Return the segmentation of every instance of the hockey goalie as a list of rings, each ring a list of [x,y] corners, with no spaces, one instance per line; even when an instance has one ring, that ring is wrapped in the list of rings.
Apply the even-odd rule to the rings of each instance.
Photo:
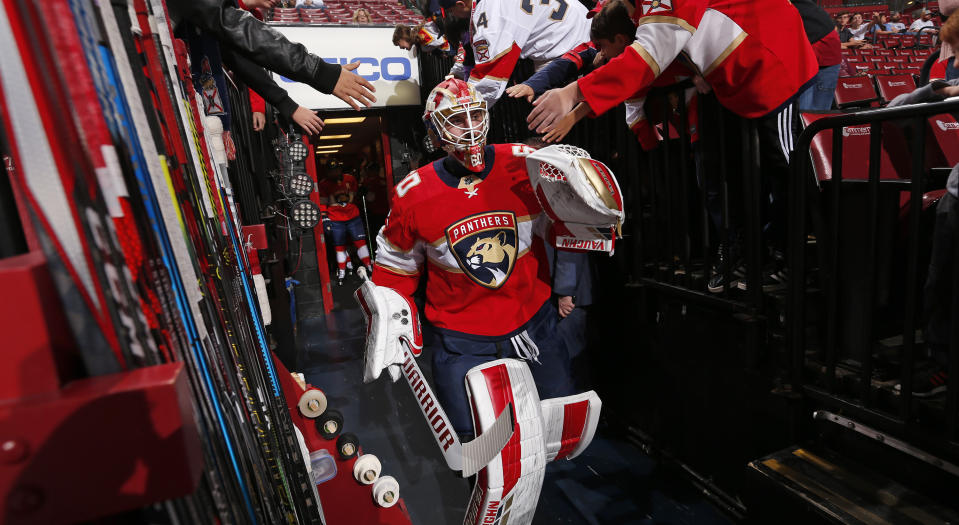
[[[614,232],[623,221],[622,198],[613,173],[579,149],[554,145],[538,151],[520,144],[486,145],[489,117],[485,101],[465,82],[449,78],[431,90],[423,117],[434,144],[449,153],[446,157],[412,172],[396,185],[392,209],[377,239],[378,252],[372,276],[355,293],[367,319],[364,382],[376,380],[385,369],[395,381],[402,375],[409,384],[450,467],[465,476],[478,473],[464,524],[478,524],[497,519],[512,524],[531,524],[548,460],[576,457],[592,441],[602,403],[594,391],[573,394],[567,350],[557,334],[557,308],[552,302],[545,240],[569,238],[570,248],[612,250]],[[433,334],[430,345],[435,392],[422,376],[416,358],[424,347],[417,309],[411,298],[427,266],[425,314]]]

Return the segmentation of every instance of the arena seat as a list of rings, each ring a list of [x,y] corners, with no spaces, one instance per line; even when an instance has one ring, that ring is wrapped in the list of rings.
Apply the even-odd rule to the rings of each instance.
[[[932,163],[937,163],[941,166],[954,166],[959,163],[959,123],[953,115],[949,114],[940,114],[929,118],[928,121],[934,145],[941,154],[941,159],[930,159]]]
[[[858,76],[854,77],[840,77],[838,81],[834,97],[838,108],[842,109],[852,107],[866,107],[878,100],[878,98],[871,78],[867,76]]]
[[[842,176],[844,180],[868,180],[869,168],[869,147],[871,132],[869,125],[856,125],[843,128]],[[811,161],[815,178],[820,182],[832,180],[833,170],[832,145],[833,130],[826,130],[819,133],[813,138],[810,148]],[[886,148],[886,140],[884,140],[881,154],[880,167],[880,180],[900,180],[901,178],[895,169]],[[841,114],[839,113],[801,113],[801,119],[804,127],[808,127],[811,123],[823,118]]]
[[[915,82],[911,74],[895,74],[891,75],[880,75],[875,78],[881,102],[885,104],[900,94],[912,92],[916,87]]]

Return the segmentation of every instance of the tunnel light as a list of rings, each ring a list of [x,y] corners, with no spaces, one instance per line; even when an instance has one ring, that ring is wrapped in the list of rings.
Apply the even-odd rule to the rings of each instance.
[[[312,229],[319,223],[320,217],[320,209],[312,202],[306,199],[295,202],[291,208],[291,215],[295,225],[302,229]]]
[[[303,173],[299,173],[291,176],[288,186],[291,193],[298,197],[308,197],[312,192],[314,187],[313,180],[307,175]]]
[[[308,153],[307,145],[302,142],[297,141],[290,143],[287,147],[287,153],[291,159],[295,162],[299,162],[305,159]]]

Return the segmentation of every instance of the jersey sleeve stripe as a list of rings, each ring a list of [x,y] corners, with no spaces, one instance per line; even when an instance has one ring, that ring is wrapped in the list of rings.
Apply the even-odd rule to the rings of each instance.
[[[647,22],[637,28],[635,41],[631,47],[638,52],[653,70],[656,77],[671,64],[682,51],[693,35],[688,24],[679,24],[680,19],[672,19],[668,22]]]
[[[742,42],[748,36],[742,28],[734,21],[723,13],[713,10],[707,10],[702,19],[699,30],[690,40],[687,49],[690,58],[694,64],[702,70],[704,75],[713,70],[723,62]]]
[[[420,274],[419,270],[413,271],[408,271],[385,264],[379,259],[377,259],[374,264],[374,265],[392,273],[404,276],[414,276]]]
[[[661,72],[660,66],[648,51],[638,42],[634,42],[630,47],[647,63],[653,73],[654,77],[658,77]]]

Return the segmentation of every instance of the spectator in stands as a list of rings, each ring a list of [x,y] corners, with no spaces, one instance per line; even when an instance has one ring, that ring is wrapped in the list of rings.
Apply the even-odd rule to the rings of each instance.
[[[959,235],[959,163],[952,168],[946,184],[946,193],[937,206],[932,248],[927,276],[923,292],[924,298],[924,313],[927,320],[923,334],[931,359],[915,366],[915,374],[912,381],[913,394],[918,397],[926,397],[945,392],[947,383],[948,353],[954,331],[951,323],[959,322],[959,312],[952,312],[954,282],[959,264],[955,257]],[[926,102],[933,102],[959,95],[959,79],[947,80],[948,86],[939,87],[935,84],[928,84],[910,93],[899,95],[889,103],[889,107]],[[959,17],[950,17],[941,28],[942,40],[954,47],[959,44]]]
[[[395,26],[393,37],[393,44],[405,50],[410,50],[414,46],[425,52],[429,52],[437,50],[447,54],[451,51],[451,46],[433,21],[429,21],[414,26],[410,26],[403,24],[399,24]]]
[[[899,32],[889,28],[889,19],[888,15],[877,12],[873,12],[873,16],[870,22],[869,34],[874,40],[876,35],[882,35],[895,34]]]
[[[355,24],[371,24],[371,19],[369,13],[365,8],[360,8],[354,11],[352,18],[352,22]]]
[[[901,13],[897,11],[892,11],[889,17],[889,21],[886,25],[886,30],[895,32],[900,33],[906,31],[906,25],[902,21]]]
[[[863,49],[871,49],[872,45],[863,40],[853,38],[852,32],[849,27],[841,28],[838,21],[836,26],[838,31],[842,49],[852,48]]]
[[[810,43],[816,56],[819,68],[818,72],[812,83],[800,94],[798,102],[799,110],[827,110],[831,108],[838,79],[842,55],[840,37],[827,12],[816,4],[815,0],[792,0],[793,5],[797,8],[803,21],[806,36]]]
[[[846,29],[850,33],[850,38],[854,40],[865,41],[867,33],[869,29],[869,24],[865,24],[861,13],[857,13],[852,16],[850,24]]]
[[[839,29],[842,30],[848,26],[851,18],[851,13],[847,12],[843,12],[838,15],[836,19],[839,25]]]
[[[909,27],[909,32],[913,32],[917,33],[921,31],[925,34],[929,32],[934,33],[939,32],[935,29],[935,25],[932,19],[932,12],[927,9],[922,9],[921,16],[914,21]]]
[[[327,8],[322,0],[297,0],[295,7],[301,9],[327,9]]]

